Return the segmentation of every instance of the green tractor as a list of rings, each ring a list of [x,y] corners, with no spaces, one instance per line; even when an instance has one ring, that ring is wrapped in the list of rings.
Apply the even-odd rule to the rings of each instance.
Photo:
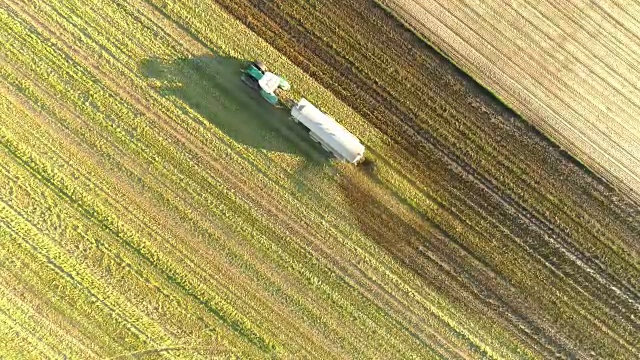
[[[279,95],[283,95],[282,91],[287,91],[290,89],[290,85],[287,80],[268,71],[264,63],[259,60],[250,63],[246,69],[242,70],[241,80],[255,90],[259,91],[260,95],[271,104],[275,106],[280,106],[289,103],[279,98]]]

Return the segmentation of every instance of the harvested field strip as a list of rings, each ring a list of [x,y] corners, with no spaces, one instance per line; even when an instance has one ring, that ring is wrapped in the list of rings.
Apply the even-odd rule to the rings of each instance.
[[[406,169],[425,169],[412,174],[416,184],[424,190],[442,194],[435,197],[484,235],[497,240],[500,247],[506,245],[501,241],[507,234],[529,253],[542,261],[550,277],[543,281],[558,282],[558,291],[568,286],[577,291],[569,302],[551,303],[547,310],[569,308],[564,321],[575,322],[573,312],[581,313],[587,319],[582,326],[587,330],[591,321],[616,343],[632,352],[632,335],[639,325],[632,315],[638,311],[638,282],[633,278],[638,272],[636,237],[639,232],[637,205],[619,194],[573,162],[547,140],[506,110],[499,107],[477,87],[386,15],[371,2],[357,1],[319,7],[294,1],[271,3],[255,1],[245,5],[222,2],[226,8],[304,69],[337,93],[349,104],[379,127],[413,155],[404,159]],[[422,139],[407,143],[407,135],[393,135],[395,130],[384,123],[393,123],[397,130],[404,124]],[[484,244],[478,243],[469,251],[501,262]],[[510,270],[515,273],[531,267],[529,259]],[[441,172],[452,165],[459,168],[457,176]],[[426,146],[432,147],[427,156],[415,150]],[[469,234],[460,234],[464,245],[469,246]],[[515,256],[522,251],[515,247],[509,254]],[[412,167],[411,159],[425,159]],[[530,287],[530,278],[521,284]],[[617,345],[606,349],[615,353]],[[472,181],[461,181],[462,174]],[[488,225],[477,228],[486,220]],[[506,233],[496,232],[501,227]],[[587,341],[580,346],[591,346]]]
[[[632,2],[619,3],[607,1],[590,4],[575,1],[567,2],[548,0],[533,5],[523,0],[504,5],[488,4],[482,6],[469,2],[438,4],[421,1],[380,1],[450,56],[474,77],[491,88],[508,103],[584,162],[637,199],[640,182],[640,146],[640,127],[637,121],[640,109],[639,58],[640,39],[637,34],[638,22],[634,17],[638,10],[637,5]]]

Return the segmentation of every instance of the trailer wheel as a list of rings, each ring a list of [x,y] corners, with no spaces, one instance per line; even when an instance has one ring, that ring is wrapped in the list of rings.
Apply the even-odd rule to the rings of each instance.
[[[369,175],[375,175],[376,168],[376,164],[370,159],[368,158],[364,158],[361,162],[357,164],[358,169],[360,169]]]
[[[289,98],[285,98],[283,102],[288,109],[292,109],[298,103],[294,100]],[[296,118],[296,122],[298,122],[297,120]]]

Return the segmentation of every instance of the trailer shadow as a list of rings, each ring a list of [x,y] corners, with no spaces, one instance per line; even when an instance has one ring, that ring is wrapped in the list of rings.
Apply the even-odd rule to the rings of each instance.
[[[220,130],[236,142],[258,149],[286,153],[300,156],[312,164],[323,164],[329,161],[329,156],[321,147],[310,139],[305,127],[290,120],[288,110],[274,107],[268,103],[254,90],[250,88],[240,80],[241,71],[246,65],[248,61],[232,57],[209,55],[196,56],[198,57],[168,60],[157,58],[147,59],[140,64],[140,70],[143,75],[151,80],[163,96],[177,99],[175,103],[185,113],[194,112]],[[196,122],[199,117],[193,117]]]

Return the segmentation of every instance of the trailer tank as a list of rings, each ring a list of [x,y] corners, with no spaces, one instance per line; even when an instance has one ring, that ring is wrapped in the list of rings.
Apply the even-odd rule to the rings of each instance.
[[[318,109],[306,99],[302,98],[299,102],[292,106],[291,111],[291,115],[294,121],[302,123],[309,131],[310,137],[315,141],[319,142],[325,150],[329,151],[340,160],[354,164],[356,164],[364,160],[364,154],[365,148],[356,137],[338,123],[332,118]]]

